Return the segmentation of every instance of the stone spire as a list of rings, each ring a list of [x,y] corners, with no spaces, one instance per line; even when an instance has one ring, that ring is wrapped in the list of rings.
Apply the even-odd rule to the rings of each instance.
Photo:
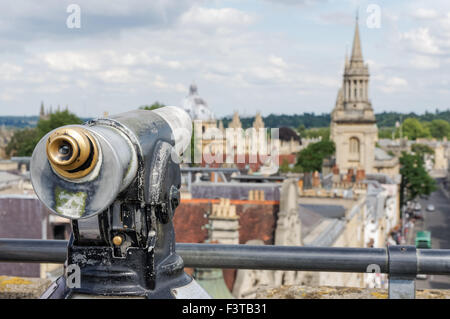
[[[40,111],[39,116],[40,114],[40,118],[44,118],[45,117],[45,113],[44,104],[45,103],[41,102]]]
[[[255,115],[255,119],[253,123],[253,128],[258,129],[256,130],[263,128],[264,128],[264,123],[261,115],[260,112],[257,112],[256,117]]]
[[[348,68],[349,66],[348,51],[348,49],[346,49],[345,58],[345,65],[344,69]]]
[[[362,49],[359,29],[358,18],[356,18],[355,28],[351,56],[349,61],[346,53],[345,64],[345,68],[343,76],[343,83],[337,98],[335,109],[332,114],[332,120],[336,122],[358,122],[375,123],[375,118],[369,97],[369,79],[370,77],[368,67],[364,62],[362,53]]]
[[[237,111],[235,111],[233,115],[232,121],[228,124],[228,127],[230,128],[239,129],[237,128],[242,128],[242,124],[240,120],[239,115]]]
[[[358,18],[357,16],[356,20],[354,38],[353,42],[352,53],[350,62],[353,63],[363,63],[363,59],[359,32],[359,25]]]

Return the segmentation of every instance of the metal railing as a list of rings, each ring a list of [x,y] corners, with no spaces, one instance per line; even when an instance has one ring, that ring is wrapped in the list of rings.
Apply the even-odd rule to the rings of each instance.
[[[415,281],[417,274],[442,275],[450,275],[450,249],[417,249],[413,246],[390,246],[386,248],[351,248],[317,247],[280,246],[264,245],[260,246],[242,245],[195,244],[177,243],[176,250],[183,259],[186,267],[212,268],[253,269],[299,271],[352,272],[357,273],[385,273],[389,275],[389,298],[415,298]],[[68,241],[51,240],[0,239],[0,262],[65,263]]]

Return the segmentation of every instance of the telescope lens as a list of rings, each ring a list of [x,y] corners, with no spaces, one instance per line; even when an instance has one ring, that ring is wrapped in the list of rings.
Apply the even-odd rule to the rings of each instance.
[[[89,132],[84,129],[77,127],[66,127],[54,131],[47,140],[47,157],[54,170],[61,176],[71,179],[75,179],[83,177],[90,173],[93,169],[98,159],[98,149],[95,141],[89,133]]]
[[[64,144],[59,148],[59,152],[61,155],[65,155],[69,154],[70,150],[71,150],[69,145],[66,143]]]
[[[61,166],[66,166],[72,164],[76,159],[76,154],[73,153],[78,153],[79,147],[76,139],[69,135],[65,134],[59,134],[54,136],[49,139],[48,148],[48,155],[49,159],[53,164]]]

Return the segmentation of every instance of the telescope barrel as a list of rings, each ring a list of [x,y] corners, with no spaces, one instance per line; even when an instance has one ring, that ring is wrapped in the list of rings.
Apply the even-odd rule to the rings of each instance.
[[[30,165],[32,182],[37,195],[42,202],[55,214],[72,219],[86,218],[97,214],[106,209],[122,191],[126,189],[136,177],[139,167],[153,151],[157,140],[161,140],[170,143],[173,147],[175,156],[180,156],[189,145],[192,132],[192,123],[188,113],[177,107],[170,106],[154,110],[137,110],[124,113],[111,117],[94,120],[81,125],[69,125],[54,130],[43,137],[34,150]]]

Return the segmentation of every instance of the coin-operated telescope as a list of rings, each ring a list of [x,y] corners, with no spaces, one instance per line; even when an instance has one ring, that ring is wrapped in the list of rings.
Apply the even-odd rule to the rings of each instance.
[[[180,199],[179,189],[181,182],[179,162],[181,154],[189,146],[192,132],[192,123],[188,114],[178,107],[164,107],[153,111],[138,110],[88,122],[83,125],[69,125],[51,131],[38,144],[33,153],[31,163],[31,178],[37,196],[55,215],[71,219],[73,231],[68,247],[65,275],[56,280],[41,298],[92,298],[101,297],[170,298],[209,298],[208,294],[190,277],[184,273],[183,259],[175,253],[175,239],[172,218]]]

